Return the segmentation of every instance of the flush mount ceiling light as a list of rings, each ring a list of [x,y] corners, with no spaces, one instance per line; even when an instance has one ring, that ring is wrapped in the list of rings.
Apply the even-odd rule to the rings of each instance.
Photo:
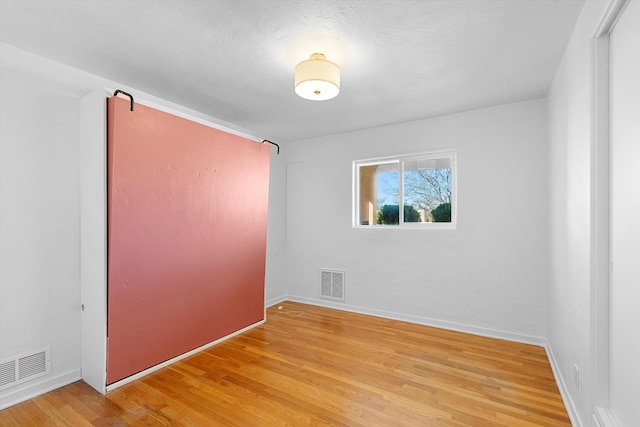
[[[310,100],[315,100],[319,101],[331,99],[338,95],[340,88],[340,68],[334,63],[326,60],[325,55],[318,53],[313,53],[309,59],[299,63],[295,69],[295,92],[301,97]]]

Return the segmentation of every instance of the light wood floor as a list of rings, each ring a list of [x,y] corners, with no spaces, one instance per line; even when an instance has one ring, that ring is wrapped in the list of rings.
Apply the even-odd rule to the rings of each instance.
[[[543,348],[289,302],[285,302],[283,312],[270,307],[266,324],[117,389],[103,396],[81,381],[0,411],[1,426],[289,426],[324,425],[337,426],[571,426]]]

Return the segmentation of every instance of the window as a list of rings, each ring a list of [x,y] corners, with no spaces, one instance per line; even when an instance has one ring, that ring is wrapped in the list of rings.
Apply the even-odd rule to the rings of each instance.
[[[364,160],[354,162],[354,227],[374,227],[396,226],[418,228],[454,228],[456,220],[456,195],[455,152],[449,151],[398,157]]]

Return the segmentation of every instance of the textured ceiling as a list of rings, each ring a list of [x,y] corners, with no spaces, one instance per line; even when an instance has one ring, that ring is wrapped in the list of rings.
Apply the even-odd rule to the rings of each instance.
[[[258,137],[285,142],[424,118],[504,103],[545,96],[583,4],[583,0],[195,0],[65,1],[0,0],[0,41],[138,89],[250,130]],[[333,101],[315,102],[296,97],[293,88],[293,70],[296,63],[319,51],[342,68],[341,93]]]

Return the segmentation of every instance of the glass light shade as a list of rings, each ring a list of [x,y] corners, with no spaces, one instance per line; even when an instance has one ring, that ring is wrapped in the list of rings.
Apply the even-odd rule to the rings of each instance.
[[[297,65],[295,69],[295,92],[303,98],[318,101],[331,99],[338,95],[340,88],[340,68],[334,63],[326,60],[324,54],[312,54],[310,59],[302,62]]]

